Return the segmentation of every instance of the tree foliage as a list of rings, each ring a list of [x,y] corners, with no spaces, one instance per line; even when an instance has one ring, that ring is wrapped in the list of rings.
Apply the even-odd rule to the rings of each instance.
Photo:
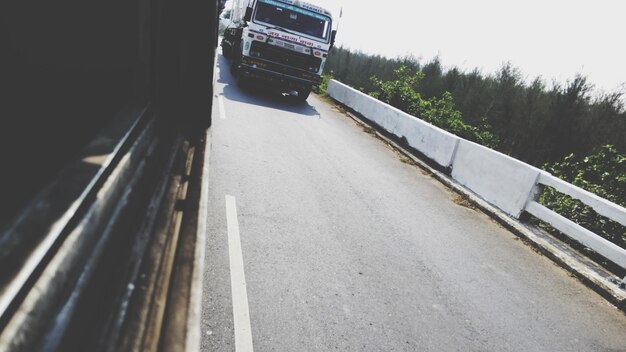
[[[412,72],[405,66],[401,66],[394,71],[394,78],[389,81],[383,81],[375,77],[370,78],[375,89],[370,95],[414,116],[466,139],[477,142],[493,148],[497,143],[497,138],[484,125],[482,129],[464,122],[460,111],[456,109],[452,95],[448,92],[443,93],[441,97],[433,97],[425,100],[418,91],[426,75],[422,71]]]
[[[626,152],[626,113],[624,109],[622,91],[593,97],[593,85],[583,76],[579,75],[564,84],[555,83],[549,84],[539,77],[527,83],[519,70],[509,63],[504,64],[495,74],[485,74],[477,69],[468,72],[455,68],[445,69],[438,58],[425,63],[412,56],[389,58],[352,51],[336,46],[328,59],[326,71],[336,79],[364,92],[376,91],[382,82],[396,81],[395,73],[401,66],[406,68],[405,74],[412,77],[421,72],[422,76],[414,89],[424,101],[433,98],[441,99],[447,91],[451,94],[455,109],[459,111],[465,123],[482,131],[489,130],[498,138],[494,149],[539,167],[548,162],[560,161],[570,154],[581,155],[591,154],[602,145],[611,144],[621,153]],[[374,75],[378,80],[369,80]]]

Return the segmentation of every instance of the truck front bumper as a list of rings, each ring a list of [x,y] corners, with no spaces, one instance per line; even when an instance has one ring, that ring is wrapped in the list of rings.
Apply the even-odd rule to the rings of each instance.
[[[321,77],[315,74],[271,62],[266,60],[243,56],[239,67],[239,74],[244,77],[262,81],[276,87],[298,89],[309,89],[313,86],[318,86],[321,82]]]

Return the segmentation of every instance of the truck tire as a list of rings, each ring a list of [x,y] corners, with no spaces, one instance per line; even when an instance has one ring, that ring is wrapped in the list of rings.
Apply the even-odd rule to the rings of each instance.
[[[230,72],[235,76],[237,75],[237,71],[240,60],[239,61],[239,56],[236,55],[236,54],[229,60],[231,60],[230,65]]]
[[[241,52],[240,45],[236,44],[232,46],[232,48],[230,58],[231,62],[230,63],[230,70],[231,74],[236,75],[239,64],[241,61],[241,56],[242,56]]]

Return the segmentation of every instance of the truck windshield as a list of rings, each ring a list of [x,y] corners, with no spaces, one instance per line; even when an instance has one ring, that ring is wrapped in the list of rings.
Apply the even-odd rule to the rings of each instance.
[[[283,28],[287,30],[326,42],[328,41],[330,24],[331,22],[329,17],[307,10],[276,1],[272,0],[259,0],[254,19],[257,22],[261,22],[270,25]]]

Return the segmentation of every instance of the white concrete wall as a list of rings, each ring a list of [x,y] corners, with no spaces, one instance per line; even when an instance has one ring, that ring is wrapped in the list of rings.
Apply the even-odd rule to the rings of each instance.
[[[626,209],[554,177],[546,172],[498,152],[472,142],[462,139],[368,96],[336,81],[331,81],[328,90],[329,96],[346,105],[389,132],[401,138],[406,138],[408,144],[442,166],[451,168],[451,176],[456,181],[506,213],[517,218],[525,211],[550,224],[569,236],[588,246],[619,265],[626,268],[626,250],[587,230],[537,203],[534,198],[540,185],[550,186],[585,203],[601,214],[626,226]]]
[[[541,170],[493,150],[469,141],[461,140],[452,167],[452,177],[458,182],[508,214],[519,218],[535,186]]]
[[[332,98],[342,103],[389,132],[400,138],[406,138],[408,144],[443,167],[448,167],[452,164],[452,160],[457,145],[461,139],[450,133],[403,112],[387,104],[381,102],[361,92],[336,81],[332,80],[329,84],[328,93]]]
[[[452,177],[461,184],[515,218],[520,216],[534,187],[540,171],[531,166],[490,149],[462,139],[448,132],[427,123],[341,83],[333,80],[329,84],[328,93],[331,97],[349,107],[385,130],[401,138],[404,137],[409,145],[444,167],[452,169]]]

